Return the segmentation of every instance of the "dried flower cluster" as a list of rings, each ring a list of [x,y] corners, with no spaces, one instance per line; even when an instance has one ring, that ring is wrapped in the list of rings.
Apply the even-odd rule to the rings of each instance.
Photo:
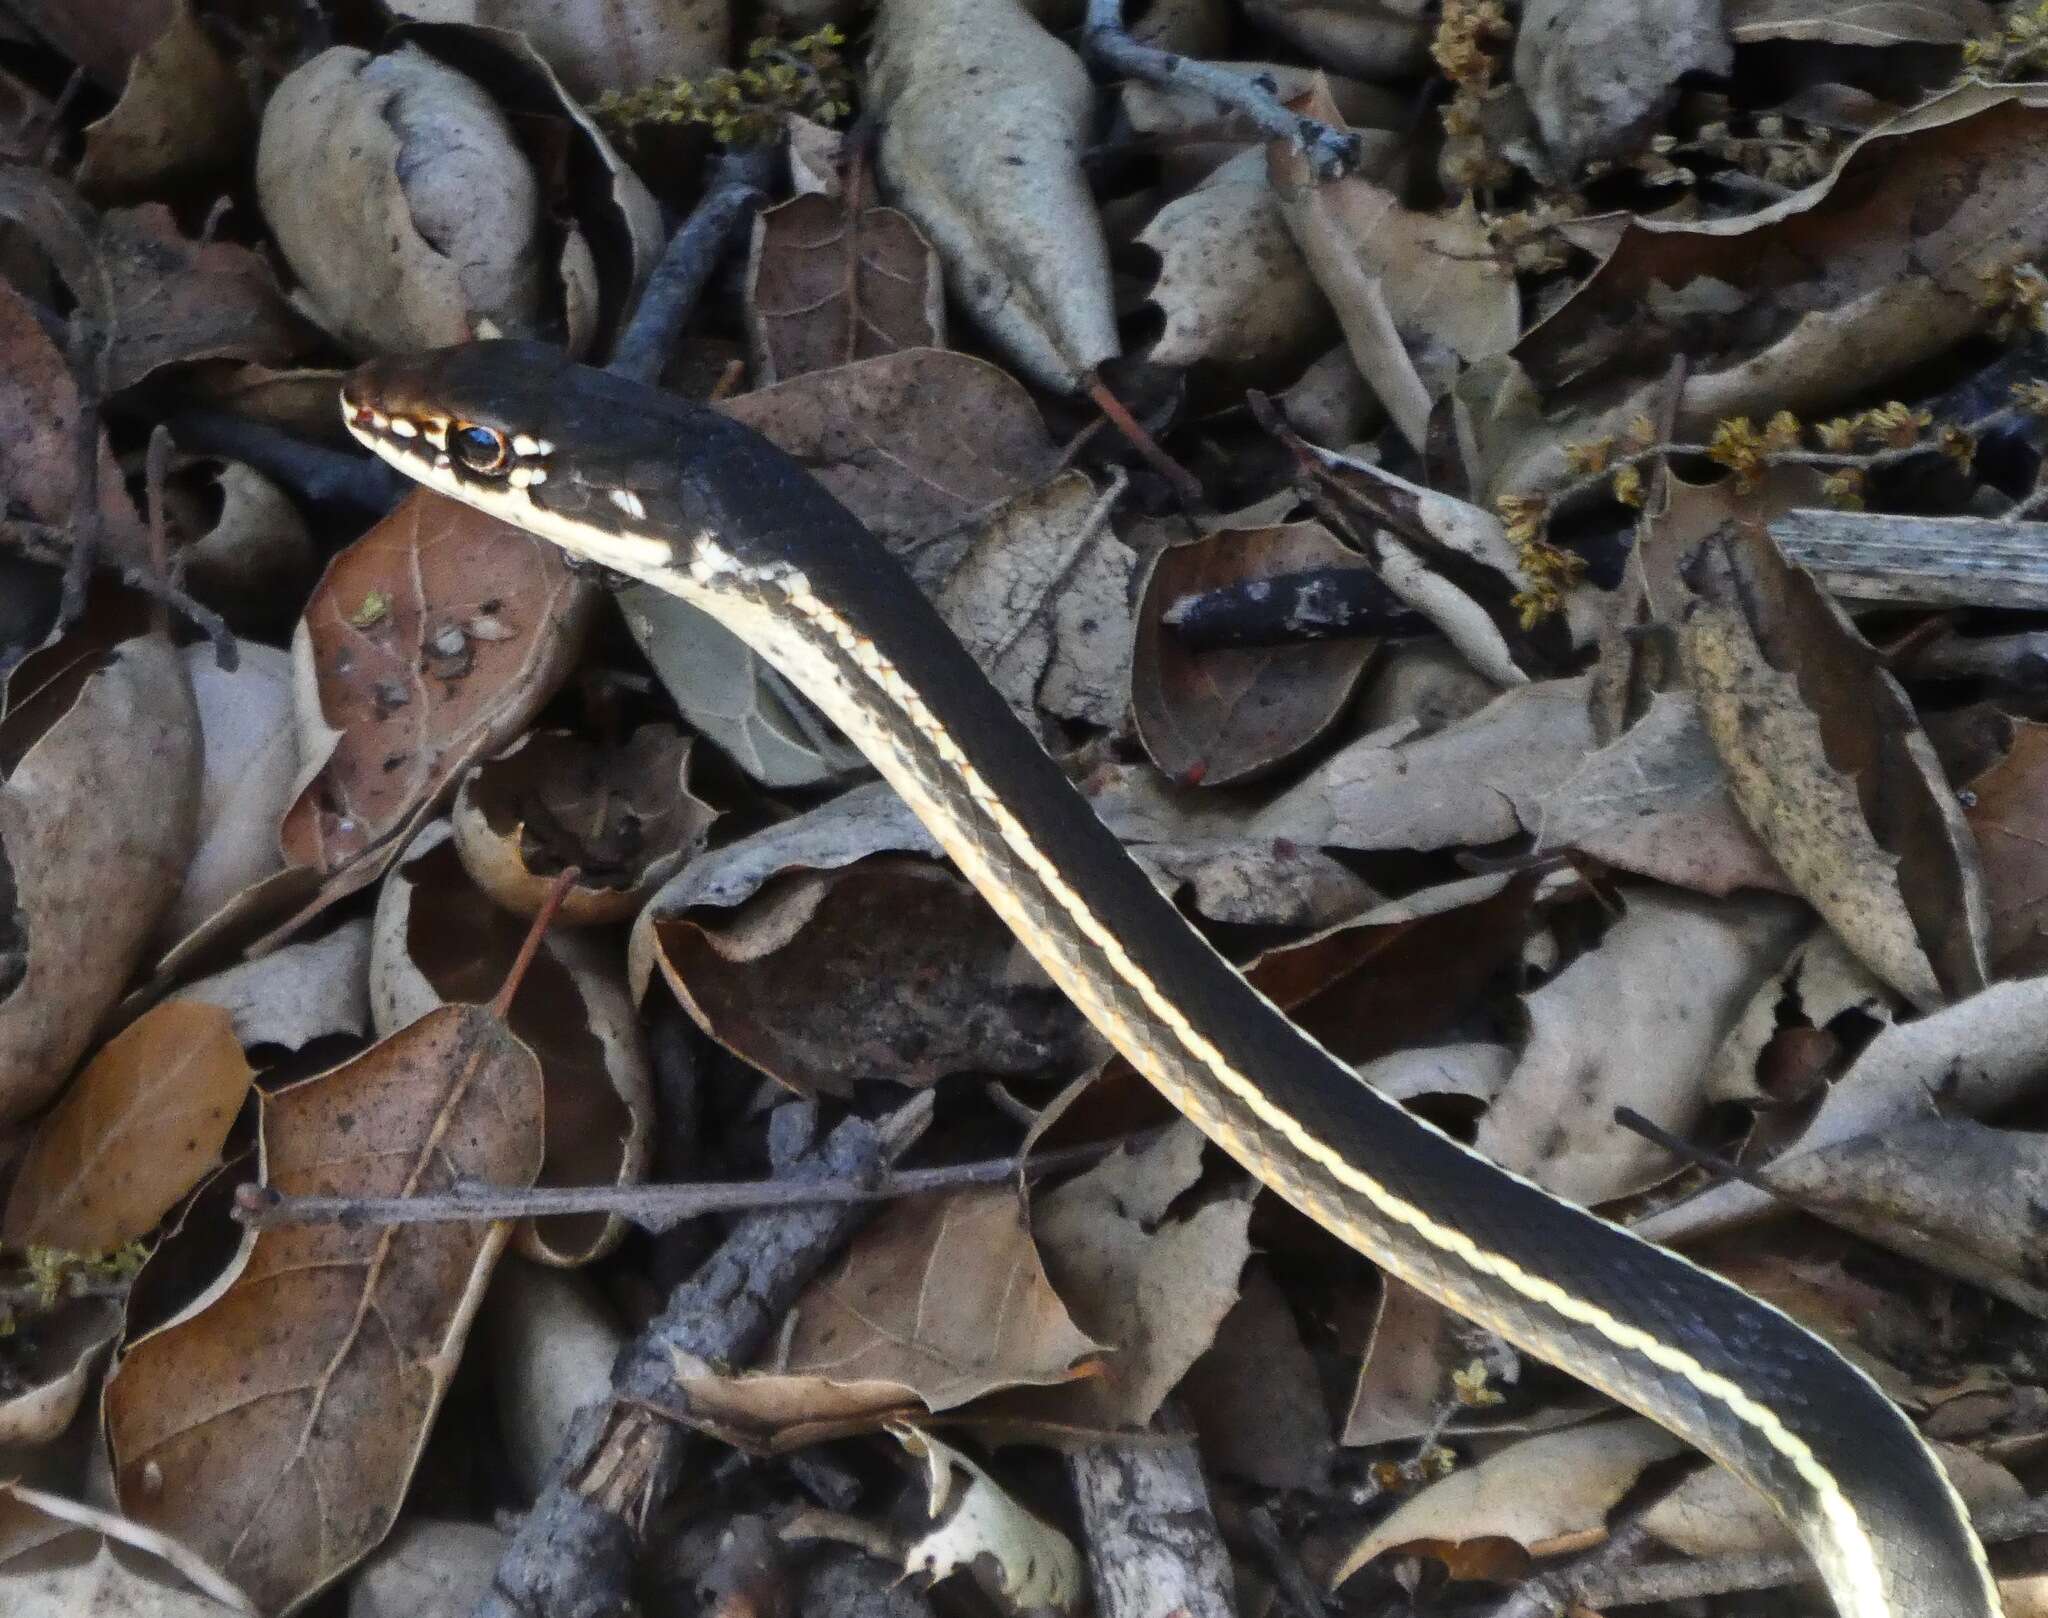
[[[668,79],[628,92],[609,92],[596,103],[593,111],[612,128],[626,132],[640,125],[695,124],[706,126],[715,140],[726,145],[756,145],[775,137],[785,115],[796,114],[826,124],[837,123],[851,113],[852,75],[842,54],[846,36],[835,26],[829,25],[788,42],[768,36],[754,40],[747,48],[747,65],[738,69],[723,69],[702,80]]]

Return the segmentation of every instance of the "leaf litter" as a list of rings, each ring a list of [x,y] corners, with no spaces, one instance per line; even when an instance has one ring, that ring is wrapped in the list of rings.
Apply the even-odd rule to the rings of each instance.
[[[388,480],[339,431],[335,380],[361,356],[502,334],[624,363],[666,233],[719,246],[657,328],[652,370],[780,443],[872,528],[1159,887],[1360,1078],[1520,1172],[1725,1272],[1827,1335],[1922,1421],[1969,1500],[2038,1532],[2048,1373],[2039,1353],[2048,725],[2037,520],[2048,513],[2048,248],[2040,228],[2048,43],[2031,0],[1152,6],[1127,38],[1179,65],[1152,75],[1100,0],[1086,23],[1014,0],[883,0],[871,28],[833,2],[766,24],[725,4],[401,6],[395,33],[330,0],[24,0],[0,57],[0,1437],[24,1481],[0,1493],[0,1603],[10,1611],[339,1611],[459,1611],[495,1584],[541,1614],[596,1609],[630,1578],[698,1578],[721,1613],[861,1586],[919,1612],[971,1581],[984,1610],[1078,1612],[1234,1563],[1240,1590],[1337,1588],[1330,1611],[1559,1573],[1592,1605],[1636,1602],[1682,1556],[1710,1608],[1781,1541],[1720,1473],[1350,1255],[1230,1167],[1101,1045],[855,749],[755,655],[672,597],[574,575],[551,546]],[[883,1164],[996,1166],[877,1204],[772,1208],[633,1235],[641,1182],[815,1177],[872,1188]],[[489,1222],[262,1224],[270,1196],[602,1190],[609,1199]],[[1918,585],[1867,598],[1814,541],[1831,507]],[[559,1472],[619,1530],[604,1552],[523,1548],[560,1527]],[[536,915],[550,918],[510,1011],[489,1009]],[[2027,1551],[1999,1563],[2015,1613],[2043,1582]],[[578,1404],[620,1441],[579,1453]]]

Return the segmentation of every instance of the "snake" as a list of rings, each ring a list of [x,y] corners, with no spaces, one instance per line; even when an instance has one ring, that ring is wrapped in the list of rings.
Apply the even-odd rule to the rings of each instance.
[[[1959,1497],[1916,1427],[1862,1371],[1786,1314],[1715,1274],[1507,1171],[1371,1087],[1262,995],[1151,881],[989,680],[881,541],[796,459],[734,417],[522,340],[492,340],[369,360],[342,384],[341,412],[353,437],[413,480],[591,563],[696,605],[779,671],[859,748],[1063,993],[1137,1071],[1255,1179],[1399,1280],[1657,1423],[1761,1492],[1801,1543],[1844,1618],[1994,1618],[2001,1608],[1987,1559]]]

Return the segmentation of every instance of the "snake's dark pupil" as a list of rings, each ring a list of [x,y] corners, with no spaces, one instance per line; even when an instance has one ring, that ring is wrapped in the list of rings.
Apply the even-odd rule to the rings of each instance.
[[[490,429],[476,426],[464,426],[451,435],[454,449],[466,465],[477,471],[495,471],[503,464],[506,453],[505,442],[501,435]]]

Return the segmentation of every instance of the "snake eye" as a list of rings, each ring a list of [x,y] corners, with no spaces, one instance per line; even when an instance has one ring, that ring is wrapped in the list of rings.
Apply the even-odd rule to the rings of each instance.
[[[450,448],[468,470],[484,474],[493,474],[505,470],[509,453],[507,441],[504,435],[492,429],[476,425],[464,425],[449,433]]]

